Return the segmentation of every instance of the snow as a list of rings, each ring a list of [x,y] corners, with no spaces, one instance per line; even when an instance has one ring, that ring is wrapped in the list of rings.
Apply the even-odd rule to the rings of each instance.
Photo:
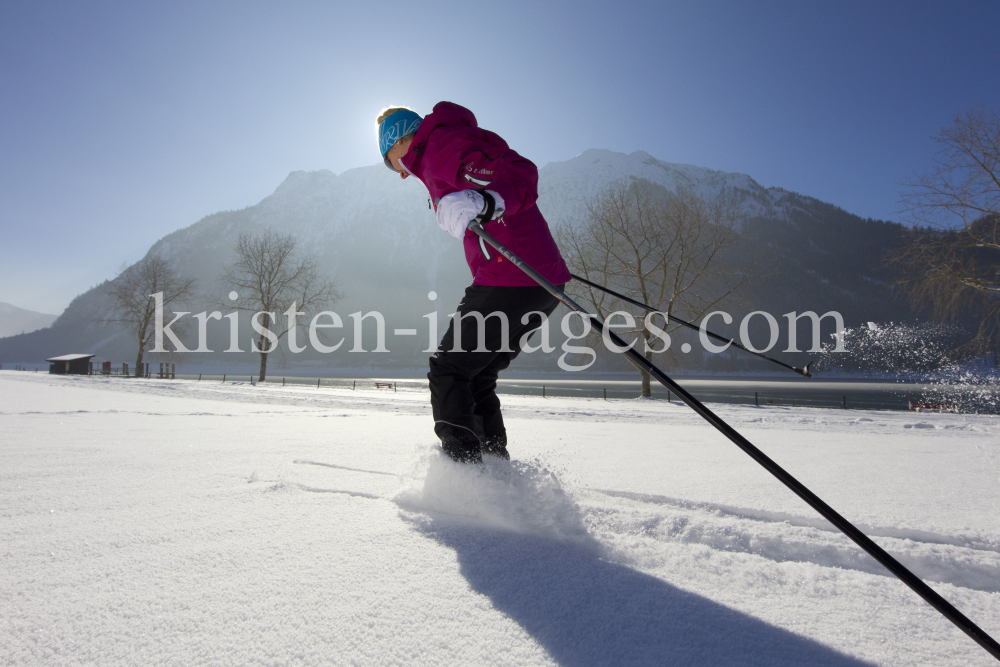
[[[484,467],[458,466],[436,452],[425,391],[376,392],[345,389],[51,376],[0,372],[0,665],[104,665],[993,665],[995,660],[678,402],[503,396],[514,462],[488,458]],[[719,414],[996,638],[1000,634],[1000,421],[996,417],[716,405]]]

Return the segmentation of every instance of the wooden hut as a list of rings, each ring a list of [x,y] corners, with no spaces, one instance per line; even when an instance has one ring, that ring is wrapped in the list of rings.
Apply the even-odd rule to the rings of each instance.
[[[96,354],[69,354],[47,359],[45,360],[50,363],[49,374],[80,374],[85,375],[89,374],[90,368],[90,360]]]

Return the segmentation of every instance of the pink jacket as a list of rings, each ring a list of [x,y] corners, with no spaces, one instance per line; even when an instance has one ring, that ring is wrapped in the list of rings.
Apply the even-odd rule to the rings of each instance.
[[[409,150],[400,162],[424,183],[434,203],[447,194],[466,189],[491,189],[504,199],[505,213],[502,219],[488,223],[485,230],[555,285],[560,285],[570,281],[570,274],[546,223],[537,206],[537,168],[533,163],[517,154],[496,134],[479,128],[473,112],[451,102],[439,102],[420,125]],[[475,284],[501,286],[529,286],[537,283],[490,247],[471,231],[465,231],[464,250]]]

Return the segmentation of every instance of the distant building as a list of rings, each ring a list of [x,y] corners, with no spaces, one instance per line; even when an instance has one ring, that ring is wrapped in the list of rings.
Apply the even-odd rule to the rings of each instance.
[[[87,375],[90,371],[90,360],[96,354],[70,354],[46,359],[50,364],[49,374],[80,374]]]

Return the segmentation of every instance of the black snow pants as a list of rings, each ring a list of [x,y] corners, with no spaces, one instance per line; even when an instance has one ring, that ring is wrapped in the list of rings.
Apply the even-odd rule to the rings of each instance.
[[[506,446],[506,433],[501,413],[501,404],[495,392],[498,373],[507,368],[520,351],[521,339],[526,334],[530,335],[542,325],[542,313],[548,317],[558,304],[557,300],[540,286],[515,287],[472,285],[467,290],[437,350],[430,359],[429,380],[435,431],[442,441],[442,447],[453,460],[465,462],[480,462],[483,453],[509,458]],[[459,327],[456,337],[456,319]]]

